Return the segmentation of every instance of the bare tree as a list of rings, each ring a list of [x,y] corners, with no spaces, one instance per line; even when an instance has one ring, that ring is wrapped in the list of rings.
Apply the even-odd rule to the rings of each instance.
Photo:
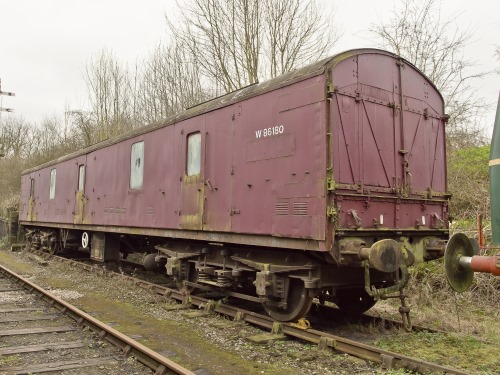
[[[12,116],[8,116],[1,124],[1,142],[2,156],[0,160],[0,210],[10,208],[14,208],[19,200],[20,180],[20,176],[22,171],[29,166],[29,161],[37,147],[37,141],[34,135],[34,127],[25,121],[22,117]]]
[[[32,162],[35,164],[39,164],[63,155],[65,150],[63,150],[61,139],[61,121],[57,116],[54,115],[50,116],[46,116],[38,127],[34,127],[32,131],[32,136],[36,141],[34,151],[32,154]]]
[[[270,69],[270,76],[275,77],[292,70],[297,67],[319,59],[327,54],[340,37],[340,33],[331,27],[333,15],[324,12],[315,1],[285,0],[267,0],[263,2],[265,9],[264,16],[266,41],[264,50],[269,61],[265,61]]]
[[[99,141],[121,133],[134,127],[134,122],[132,114],[133,110],[133,99],[130,76],[127,67],[117,61],[113,53],[107,50],[102,50],[98,55],[87,64],[86,71],[86,78],[88,86],[92,117],[96,125],[97,139]]]
[[[63,133],[64,143],[75,150],[82,147],[87,147],[99,141],[99,134],[98,125],[93,120],[92,113],[81,110],[72,110],[66,109],[64,116],[64,129]],[[71,132],[71,136],[67,135]]]
[[[174,20],[167,18],[168,25],[178,44],[189,47],[191,60],[199,65],[207,79],[216,87],[217,92],[228,92],[256,82],[260,79],[269,78],[293,70],[298,66],[317,60],[329,51],[338,38],[338,34],[332,26],[331,15],[320,8],[315,0],[232,0],[228,1],[218,0],[190,0],[187,4],[179,5],[180,16]]]
[[[3,148],[3,156],[0,162],[0,208],[14,208],[17,204],[19,197],[21,174],[23,170],[43,163],[71,152],[82,146],[77,133],[69,124],[64,124],[58,116],[54,115],[45,117],[39,126],[26,122],[22,117],[10,116],[1,124],[1,144]]]
[[[19,200],[19,195],[21,179],[20,177],[22,172],[28,165],[25,160],[19,156],[10,155],[9,157],[0,159],[0,210],[16,207]]]
[[[207,95],[200,78],[201,74],[199,65],[190,60],[190,53],[181,45],[174,44],[170,45],[159,45],[151,55],[142,62],[142,69],[137,75],[137,84],[135,116],[143,124],[159,120],[192,106],[206,99]]]
[[[391,19],[385,22],[372,26],[370,31],[380,38],[382,47],[389,49],[410,61],[427,75],[444,95],[446,110],[450,117],[448,123],[448,139],[451,145],[457,147],[468,146],[484,142],[484,124],[480,124],[483,115],[488,106],[483,99],[478,96],[471,83],[486,76],[489,72],[477,72],[476,63],[465,58],[464,53],[465,48],[472,38],[471,30],[460,30],[454,26],[452,20],[442,20],[440,13],[439,2],[435,0],[403,0],[400,7],[395,10]]]
[[[180,18],[174,21],[167,18],[168,25],[178,44],[188,47],[193,60],[203,68],[206,76],[223,91],[227,92],[257,81],[258,57],[260,50],[257,34],[261,23],[259,15],[259,0],[234,0],[230,1],[218,0],[193,0],[182,5],[178,4],[178,8],[181,9]]]
[[[30,133],[30,125],[22,117],[10,116],[2,122],[1,131],[1,146],[3,157],[25,157],[29,156],[32,148]]]

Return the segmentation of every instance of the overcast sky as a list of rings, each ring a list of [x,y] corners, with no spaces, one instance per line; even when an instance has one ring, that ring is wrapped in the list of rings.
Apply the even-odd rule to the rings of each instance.
[[[85,64],[103,48],[111,49],[119,60],[131,63],[146,56],[160,41],[166,39],[165,16],[175,8],[175,0],[42,0],[0,0],[0,77],[3,91],[15,92],[15,97],[0,96],[2,108],[14,108],[16,116],[21,116],[30,122],[39,123],[47,116],[63,114],[65,108],[76,110],[85,108],[87,91],[84,79]],[[474,32],[474,41],[466,51],[468,60],[477,60],[480,69],[492,70],[500,67],[500,62],[494,56],[495,46],[500,46],[500,1],[488,0],[442,0],[442,18],[454,17],[459,27],[471,27]],[[358,0],[354,1],[324,0],[328,5],[335,8],[336,16],[334,21],[343,32],[343,36],[332,53],[354,48],[375,46],[367,31],[371,23],[390,18],[397,0]],[[500,74],[493,74],[478,84],[479,95],[488,102],[497,103],[500,87]],[[496,103],[487,116],[486,121],[491,127],[494,120]],[[0,112],[3,120],[12,114]]]

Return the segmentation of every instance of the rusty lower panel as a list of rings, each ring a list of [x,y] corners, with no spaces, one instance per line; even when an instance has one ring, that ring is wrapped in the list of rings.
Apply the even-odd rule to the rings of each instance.
[[[189,230],[198,230],[202,229],[203,225],[204,199],[204,185],[201,179],[200,175],[190,176],[185,175],[183,180],[182,189],[182,206],[180,218],[180,224],[181,228]]]
[[[75,203],[76,201],[75,207],[74,220],[74,224],[82,224],[84,221],[84,217],[85,207],[88,201],[88,199],[82,191],[77,191],[75,195]]]
[[[178,239],[195,240],[222,243],[227,243],[256,246],[281,248],[303,250],[324,251],[324,242],[310,239],[296,239],[259,235],[241,234],[201,231],[194,231],[166,229],[128,227],[93,225],[66,224],[58,223],[34,222],[20,221],[20,225],[27,226],[58,228],[88,231],[105,232],[134,235],[138,235],[160,237]]]
[[[35,213],[36,204],[33,198],[31,197],[29,197],[28,203],[28,207],[27,220],[30,221],[35,221],[36,219],[36,211]]]

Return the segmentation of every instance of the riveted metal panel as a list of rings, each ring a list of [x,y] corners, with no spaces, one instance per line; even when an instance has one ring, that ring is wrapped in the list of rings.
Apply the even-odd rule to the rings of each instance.
[[[447,224],[447,204],[444,123],[444,107],[442,98],[430,81],[411,65],[396,57],[382,54],[368,53],[343,60],[333,67],[332,80],[335,88],[330,105],[333,130],[334,172],[336,204],[338,215],[338,227],[343,228],[431,228]],[[423,199],[419,204],[413,201],[418,198]]]
[[[198,118],[191,119],[184,124],[179,133],[179,143],[181,146],[181,154],[183,157],[183,169],[181,185],[181,198],[180,219],[179,226],[184,229],[202,229],[203,225],[204,205],[205,201],[204,182],[205,164],[206,160],[205,153],[205,144],[206,140],[205,127],[205,115]],[[193,162],[192,158],[198,158],[199,165],[193,167]],[[196,140],[196,142],[191,141]]]
[[[231,225],[232,231],[241,233],[250,231],[256,234],[271,234],[275,236],[324,240],[326,228],[325,221],[325,200],[326,148],[327,141],[325,115],[326,87],[325,76],[319,76],[247,101],[243,104],[243,113],[233,130],[233,173],[232,214]],[[288,202],[282,199],[290,198]]]
[[[231,231],[231,226],[232,210],[231,203],[233,174],[232,169],[233,163],[232,159],[233,129],[238,126],[241,117],[245,115],[242,106],[238,105],[236,106],[228,107],[206,114],[205,127],[206,125],[205,140],[205,179],[204,190],[205,194],[204,217],[203,230],[227,232]]]
[[[442,208],[444,221],[446,203],[442,99],[433,85],[407,62],[403,63],[391,53],[374,50],[357,50],[346,52],[282,76],[209,101],[157,123],[141,128],[30,170],[24,173],[21,217],[48,223],[59,223],[81,229],[90,222],[89,228],[103,228],[121,233],[143,234],[250,244],[256,246],[287,247],[329,251],[336,218],[342,222],[342,212],[359,211],[360,222],[367,225],[382,214],[386,223],[397,223],[396,212],[407,199],[413,199],[409,212],[396,227],[413,228],[423,206]],[[144,160],[143,183],[140,189],[130,189],[131,144],[144,141]],[[186,137],[193,132],[201,132],[200,174],[189,176],[186,168]],[[78,164],[81,157],[86,158],[87,175],[85,193],[88,199],[83,206],[84,220],[80,219],[79,197],[76,193]],[[55,166],[57,170],[56,198],[49,203],[49,170]],[[396,199],[389,202],[380,199],[362,213],[366,201],[375,194]],[[31,177],[36,181],[36,193],[30,205],[27,185]],[[66,192],[58,200],[60,188]],[[346,199],[349,194],[361,199]],[[423,216],[430,218],[429,210]]]
[[[103,262],[113,260],[120,260],[120,243],[118,239],[114,235],[100,232],[96,232],[92,233],[91,242],[91,253],[90,255],[91,259]]]

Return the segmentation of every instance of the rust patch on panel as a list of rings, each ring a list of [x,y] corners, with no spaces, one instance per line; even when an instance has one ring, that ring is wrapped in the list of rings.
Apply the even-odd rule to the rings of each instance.
[[[37,219],[35,210],[36,206],[36,205],[35,201],[33,197],[29,197],[28,204],[27,220],[30,221],[36,221]]]
[[[191,176],[185,175],[182,184],[182,206],[180,218],[180,227],[183,229],[191,229],[195,230],[202,229],[203,225],[203,214],[205,197],[204,196],[204,185],[199,175]]]
[[[75,195],[75,203],[74,220],[74,224],[82,224],[84,221],[84,215],[85,207],[88,201],[88,199],[82,191],[77,191]]]
[[[201,215],[195,214],[193,215],[181,215],[180,226],[184,229],[201,229],[202,223],[202,219]]]

